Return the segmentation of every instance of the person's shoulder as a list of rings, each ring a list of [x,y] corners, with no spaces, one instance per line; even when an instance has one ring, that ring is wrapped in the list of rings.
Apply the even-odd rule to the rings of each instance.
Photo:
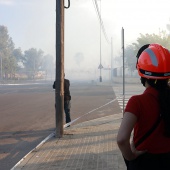
[[[64,79],[64,81],[69,82],[69,80],[68,79]]]
[[[140,104],[144,103],[148,101],[148,97],[145,93],[141,93],[143,94],[134,95],[130,97],[129,102],[132,103],[136,104]]]
[[[64,83],[70,85],[70,81],[68,79],[64,79]]]
[[[137,94],[139,95],[135,95],[131,96],[129,100],[131,101],[135,101],[135,102],[139,101],[143,98],[143,94]]]
[[[144,95],[142,94],[135,94],[137,95],[133,95],[132,98],[136,98],[134,99],[140,98]]]

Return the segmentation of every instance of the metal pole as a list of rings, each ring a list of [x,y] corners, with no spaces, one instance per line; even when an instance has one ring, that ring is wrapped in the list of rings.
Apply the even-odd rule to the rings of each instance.
[[[99,79],[101,83],[102,81],[102,72],[101,74],[102,70],[101,57],[101,0],[100,1],[100,75]]]
[[[124,110],[125,100],[124,102],[125,98],[125,71],[124,58],[124,30],[122,26],[122,45],[123,59],[123,112],[124,114]]]
[[[113,81],[112,82],[113,78],[113,62],[112,64],[113,56],[113,48],[112,37],[111,39],[111,84]]]
[[[60,137],[59,138],[63,136],[63,121],[64,95],[64,1],[62,0],[57,0],[56,3],[56,83],[55,92],[56,118],[56,137]]]
[[[4,79],[1,77],[3,77],[2,70],[2,55],[1,58],[1,75],[0,80]]]

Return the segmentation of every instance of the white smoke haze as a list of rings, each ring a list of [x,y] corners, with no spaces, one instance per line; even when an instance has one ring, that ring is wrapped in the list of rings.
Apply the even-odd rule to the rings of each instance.
[[[100,47],[100,23],[95,9],[94,0],[70,0],[70,8],[65,10],[65,34],[64,45],[65,55],[64,57],[65,65],[64,65],[66,77],[70,79],[78,79],[95,80],[99,78],[100,52],[101,51],[101,63],[104,68],[102,71],[103,80],[109,80],[109,70],[104,70],[111,66],[116,67],[122,67],[121,34],[121,29],[124,28],[125,32],[125,46],[135,42],[141,32],[143,34],[149,33],[150,34],[157,33],[161,30],[166,30],[166,24],[168,24],[170,16],[169,11],[169,0],[164,0],[160,1],[156,0],[145,0],[141,1],[131,0],[97,0],[98,5],[100,10],[100,2],[101,4],[101,15],[107,36],[109,40],[113,39],[113,58],[111,64],[111,44],[108,43],[105,38],[103,32],[101,34],[101,48]],[[56,0],[0,0],[0,25],[4,25],[8,27],[9,34],[13,39],[16,48],[21,47],[22,51],[32,48],[42,49],[47,54],[53,55],[55,61],[55,38],[56,12],[55,14],[56,6]],[[67,7],[67,0],[65,0],[65,4]],[[118,56],[120,60],[116,59]]]
[[[10,37],[12,37],[14,44],[15,42],[15,47],[21,47],[22,51],[28,50],[29,49],[33,47],[34,48],[41,49],[46,53],[55,56],[55,21],[56,23],[55,15],[56,17],[55,10],[55,1],[53,0],[34,0],[6,0],[4,1],[0,1],[1,6],[0,7],[0,25],[4,25],[7,26]]]
[[[0,4],[3,5],[12,5],[13,3],[13,1],[11,0],[0,0]]]

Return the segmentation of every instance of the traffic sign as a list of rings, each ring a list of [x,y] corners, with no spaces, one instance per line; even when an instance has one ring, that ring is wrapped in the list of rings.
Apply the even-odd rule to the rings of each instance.
[[[98,69],[102,69],[103,67],[101,63],[98,67]]]

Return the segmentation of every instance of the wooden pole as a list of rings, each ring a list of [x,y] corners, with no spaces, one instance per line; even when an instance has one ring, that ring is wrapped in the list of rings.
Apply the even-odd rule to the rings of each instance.
[[[60,137],[59,138],[63,136],[63,121],[64,103],[64,1],[62,0],[56,0],[56,79],[55,96],[56,114],[56,137]]]

